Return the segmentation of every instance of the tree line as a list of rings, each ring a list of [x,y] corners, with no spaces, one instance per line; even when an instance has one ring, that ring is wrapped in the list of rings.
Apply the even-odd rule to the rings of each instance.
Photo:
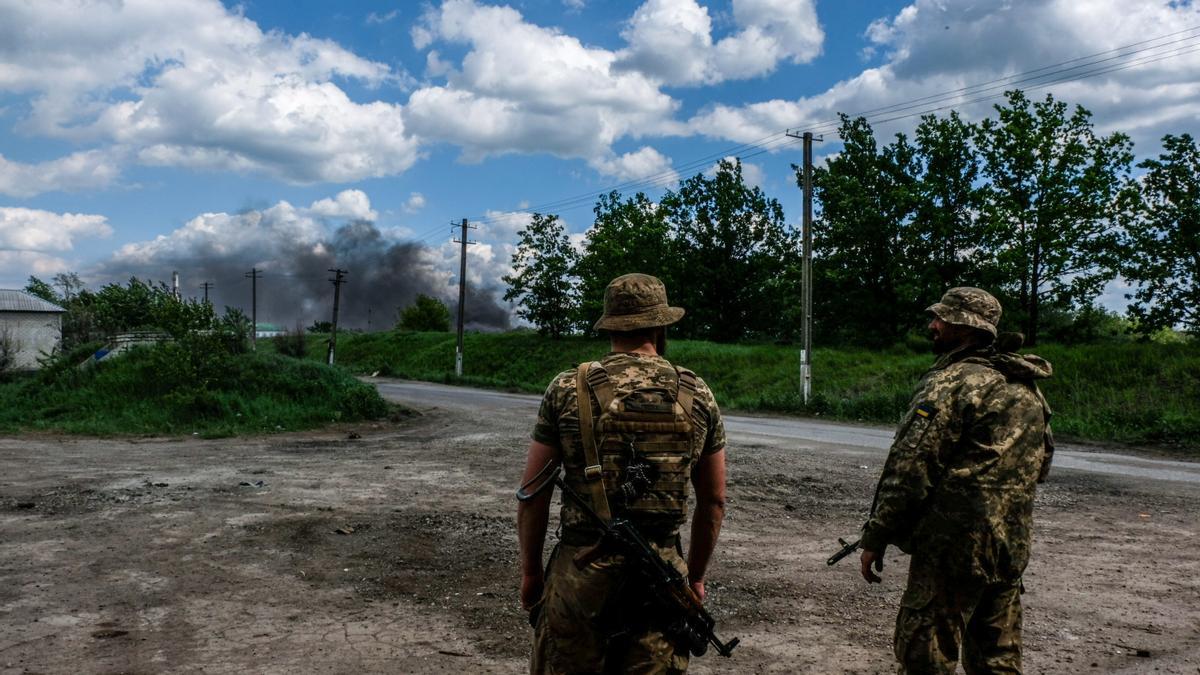
[[[1132,140],[1124,133],[1098,134],[1088,110],[1053,99],[1031,100],[1022,91],[1010,91],[993,116],[976,123],[955,114],[923,116],[911,139],[903,132],[882,144],[866,119],[841,116],[842,149],[814,170],[814,329],[822,342],[876,345],[893,343],[926,323],[922,311],[951,286],[972,285],[992,290],[1006,307],[1002,328],[1024,332],[1030,345],[1046,334],[1064,340],[1085,338],[1098,322],[1113,318],[1094,304],[1105,285],[1119,275],[1132,284],[1125,326],[1144,335],[1169,327],[1200,333],[1200,149],[1190,134],[1165,135],[1160,156],[1135,163]],[[601,196],[594,206],[594,221],[577,249],[556,214],[537,214],[520,234],[504,299],[519,302],[517,314],[551,337],[588,331],[601,313],[604,286],[615,276],[633,271],[653,274],[664,280],[672,302],[689,310],[674,334],[724,342],[748,339],[786,341],[796,338],[800,323],[800,228],[786,223],[780,203],[744,181],[740,161],[722,161],[713,173],[685,179],[655,202],[642,193],[627,198],[615,191]],[[803,168],[793,165],[800,186]]]

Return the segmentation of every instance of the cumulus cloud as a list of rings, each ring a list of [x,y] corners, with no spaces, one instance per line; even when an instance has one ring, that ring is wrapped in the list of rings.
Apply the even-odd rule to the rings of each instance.
[[[99,215],[68,213],[57,213],[41,210],[17,207],[0,207],[0,250],[40,252],[72,250],[78,237],[105,237],[112,234],[112,229],[104,216]]]
[[[671,184],[677,182],[679,177],[671,165],[671,160],[652,147],[646,146],[634,151],[618,156],[593,160],[591,164],[599,173],[622,180],[632,180],[653,179],[660,184]]]
[[[694,0],[648,0],[633,13],[622,33],[629,46],[619,53],[619,63],[622,67],[634,69],[672,85],[714,84],[727,80],[761,76],[772,72],[780,62],[805,63],[817,57],[821,52],[824,36],[812,0],[733,0],[733,15],[737,32],[714,41],[712,23],[707,9]]]
[[[341,192],[333,198],[327,198],[316,201],[309,208],[310,213],[322,217],[373,221],[377,219],[377,214],[371,207],[369,197],[360,190],[346,190]]]
[[[105,187],[111,184],[118,178],[120,171],[117,161],[110,153],[94,150],[82,152],[77,152],[58,159],[32,164],[10,161],[0,154],[0,194],[16,197],[29,197],[52,191],[76,191]]]
[[[23,287],[29,275],[47,276],[67,271],[71,268],[71,264],[66,260],[60,257],[34,251],[18,251],[0,250],[0,285],[7,287]]]
[[[411,192],[403,207],[406,213],[416,213],[425,207],[426,203],[426,199],[420,192]]]
[[[749,142],[788,127],[810,127],[836,118],[836,113],[865,111],[1001,78],[1179,31],[1181,27],[1200,23],[1200,7],[1190,3],[1127,3],[1105,0],[1083,4],[1062,0],[1017,0],[999,5],[993,3],[917,0],[893,16],[875,21],[864,34],[871,50],[882,55],[883,62],[816,95],[798,99],[778,99],[741,105],[715,105],[692,117],[689,128],[706,136]],[[1137,67],[1052,86],[1056,98],[1085,106],[1094,112],[1101,131],[1123,130],[1132,134],[1138,143],[1153,142],[1160,134],[1192,128],[1200,118],[1200,84],[1193,75],[1200,67],[1200,54],[1193,51]],[[983,100],[964,94],[928,106],[951,105],[975,119],[991,114],[996,99]],[[888,134],[915,126],[916,119],[906,118],[879,129]],[[1035,80],[1021,84],[1037,99],[1044,94]],[[1182,51],[1168,46],[1157,53]],[[1004,85],[986,93],[1000,93]]]
[[[258,172],[292,182],[345,181],[404,172],[418,157],[418,143],[405,129],[400,105],[377,100],[363,103],[351,99],[340,83],[351,80],[371,88],[400,83],[407,77],[384,64],[364,59],[328,40],[263,31],[252,21],[214,0],[91,2],[0,0],[0,63],[0,91],[31,96],[27,113],[19,124],[23,131],[82,142],[108,143],[134,150],[133,156],[146,163],[197,168]]]
[[[527,22],[517,10],[507,7],[481,5],[471,0],[448,0],[425,14],[423,22],[412,30],[414,45],[421,50],[439,41],[468,48],[459,68],[447,70],[447,83],[414,90],[405,111],[408,129],[424,137],[459,144],[467,162],[510,152],[547,153],[563,157],[595,158],[610,155],[613,141],[623,136],[664,130],[678,104],[643,73],[614,69],[614,52],[584,45],[577,38]]]

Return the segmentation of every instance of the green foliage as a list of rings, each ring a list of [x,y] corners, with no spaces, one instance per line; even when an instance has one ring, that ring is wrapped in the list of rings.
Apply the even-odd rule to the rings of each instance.
[[[517,315],[538,327],[539,332],[557,339],[569,332],[575,311],[577,293],[571,271],[577,258],[563,227],[556,215],[545,215],[535,213],[528,227],[520,231],[518,247],[512,258],[513,273],[502,278],[509,287],[504,296],[505,301],[517,300],[520,305]]]
[[[798,349],[772,345],[728,344],[672,339],[668,355],[673,362],[696,370],[710,386],[725,410],[797,413],[845,420],[895,424],[905,410],[918,379],[933,361],[927,338],[914,334],[907,342],[885,350],[817,348],[814,353],[814,396],[807,408],[800,402]],[[1055,412],[1054,427],[1062,437],[1091,440],[1165,444],[1200,450],[1200,423],[1200,343],[1177,344],[1114,342],[1075,346],[1043,345],[1036,352],[1052,361],[1056,375],[1042,386]],[[344,368],[412,379],[461,383],[540,393],[554,375],[580,362],[599,357],[609,349],[605,340],[575,337],[551,341],[528,331],[497,334],[467,334],[465,346],[466,376],[454,378],[454,336],[434,333],[383,333],[351,336],[340,344],[339,358]]]
[[[60,304],[64,302],[48,283],[37,277],[31,275],[27,284],[24,289],[25,292],[55,304]]]
[[[332,321],[326,321],[316,320],[306,329],[310,333],[332,333]]]
[[[444,332],[450,330],[450,311],[441,300],[422,294],[418,294],[413,304],[407,307],[401,311],[397,326],[400,330],[413,331],[439,331]]]
[[[272,338],[272,342],[275,352],[287,356],[294,358],[305,358],[307,350],[307,341],[303,329],[298,322],[294,331],[283,333]]]
[[[984,208],[990,233],[987,243],[997,259],[999,276],[993,284],[1009,291],[1008,310],[1020,312],[1028,344],[1036,344],[1040,326],[1040,311],[1044,301],[1066,307],[1088,306],[1108,280],[1113,279],[1116,236],[1111,224],[1120,217],[1118,196],[1127,188],[1133,156],[1131,140],[1119,132],[1103,138],[1094,133],[1090,112],[1079,106],[1068,113],[1068,106],[1049,95],[1041,102],[1031,102],[1021,91],[1010,91],[1007,106],[996,105],[997,118],[982,121],[977,136],[987,179]]]
[[[272,354],[227,352],[220,334],[189,335],[180,340],[141,348],[81,370],[76,366],[94,350],[95,345],[81,347],[56,358],[34,378],[0,385],[0,432],[39,429],[91,434],[166,434],[195,433],[210,436],[303,429],[333,422],[383,418],[389,409],[372,386],[363,384],[342,370]]]
[[[781,319],[799,298],[798,275],[798,241],[795,233],[785,225],[781,205],[757,187],[749,187],[743,180],[741,163],[722,160],[711,177],[700,174],[681,182],[678,191],[668,191],[659,203],[665,218],[673,228],[673,287],[668,287],[669,297],[688,310],[678,329],[681,334],[726,342],[757,335],[779,335]]]
[[[1129,309],[1141,332],[1148,333],[1178,325],[1195,335],[1200,335],[1200,148],[1189,134],[1168,135],[1163,138],[1163,152],[1157,159],[1147,159],[1137,166],[1147,170],[1140,194],[1134,193],[1133,215],[1127,223],[1123,248],[1138,252],[1124,258],[1121,270],[1126,278],[1140,285],[1132,296],[1137,300]]]
[[[624,274],[639,273],[651,274],[661,279],[670,293],[677,289],[671,228],[666,219],[666,212],[640,193],[622,202],[620,193],[614,192],[600,196],[594,208],[595,218],[593,226],[586,235],[585,248],[573,268],[573,274],[578,278],[579,300],[574,322],[586,333],[590,333],[592,325],[602,315],[604,290],[611,280]]]

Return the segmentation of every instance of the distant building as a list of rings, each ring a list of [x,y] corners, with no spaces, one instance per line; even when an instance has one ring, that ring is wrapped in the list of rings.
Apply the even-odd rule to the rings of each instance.
[[[269,338],[284,334],[287,331],[282,327],[276,324],[263,322],[259,322],[256,326],[256,338]]]
[[[39,368],[38,359],[42,353],[51,353],[60,346],[62,337],[62,317],[66,309],[20,290],[0,289],[0,350],[5,349],[11,350],[14,356],[14,362],[10,367],[14,370],[33,370]]]

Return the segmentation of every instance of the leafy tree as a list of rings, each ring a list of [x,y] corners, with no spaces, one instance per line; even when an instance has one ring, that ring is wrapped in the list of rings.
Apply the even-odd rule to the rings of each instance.
[[[1130,316],[1136,320],[1139,331],[1148,333],[1160,328],[1180,325],[1193,334],[1200,333],[1200,148],[1189,134],[1168,135],[1163,138],[1163,152],[1158,158],[1142,161],[1138,167],[1148,170],[1142,182],[1140,199],[1136,200],[1133,215],[1127,222],[1123,248],[1137,253],[1126,255],[1122,271],[1125,277],[1141,284],[1132,296],[1136,300],[1129,308]]]
[[[307,329],[308,332],[315,333],[328,333],[332,332],[332,322],[330,321],[315,320]]]
[[[981,122],[976,138],[984,160],[984,175],[989,179],[984,210],[990,230],[990,246],[995,250],[999,265],[999,281],[1015,298],[1028,344],[1036,344],[1042,302],[1072,307],[1087,306],[1098,294],[1104,283],[1114,276],[1112,258],[1116,238],[1112,224],[1118,217],[1119,196],[1126,183],[1132,161],[1131,140],[1121,132],[1099,138],[1093,131],[1090,112],[1077,105],[1073,111],[1049,95],[1041,102],[1031,102],[1021,91],[1009,91],[1007,105],[996,105],[998,119]]]
[[[573,317],[577,316],[577,292],[571,275],[577,256],[557,216],[535,213],[528,227],[519,232],[520,241],[511,261],[513,273],[502,278],[509,287],[504,296],[505,301],[517,300],[520,305],[517,315],[534,324],[542,334],[558,339],[570,330]]]
[[[46,282],[36,276],[30,275],[28,284],[25,286],[24,291],[46,301],[60,305],[64,303],[63,299],[59,297],[52,287]]]
[[[61,297],[68,303],[77,292],[85,288],[85,285],[80,278],[75,272],[64,272],[56,274],[53,278],[53,285],[62,288],[62,293]]]
[[[789,289],[786,298],[770,285],[795,261],[797,242],[796,234],[785,226],[782,208],[778,201],[767,197],[760,188],[747,186],[743,179],[741,162],[721,161],[714,176],[697,175],[681,182],[678,191],[667,191],[659,205],[674,228],[674,272],[669,275],[674,284],[670,297],[689,311],[679,326],[684,334],[703,336],[716,341],[734,341],[747,335],[776,333],[782,309],[799,296],[799,288]]]
[[[595,217],[594,226],[586,233],[585,248],[573,268],[573,275],[578,278],[579,300],[576,323],[585,332],[590,332],[593,324],[602,315],[604,290],[611,279],[624,274],[637,272],[651,274],[660,278],[671,292],[674,288],[671,231],[663,210],[641,193],[623,201],[619,193],[615,191],[600,196],[594,208]]]
[[[418,294],[413,304],[407,307],[401,311],[397,326],[400,330],[415,331],[446,332],[450,330],[450,313],[448,308],[441,300],[422,294]]]
[[[928,266],[928,259],[915,258],[914,233],[908,224],[919,203],[920,187],[917,182],[917,152],[902,134],[891,144],[879,149],[868,121],[843,115],[839,133],[844,144],[841,152],[813,171],[814,196],[821,204],[819,221],[814,225],[814,285],[823,289],[814,295],[814,329],[840,339],[885,344],[903,334],[919,314],[913,288],[914,268]],[[935,202],[944,195],[926,197],[926,203]],[[803,178],[797,166],[797,181]]]
[[[911,295],[915,295],[919,306],[928,306],[950,287],[966,285],[986,285],[983,280],[994,265],[991,253],[979,245],[985,240],[986,222],[978,216],[983,200],[983,190],[980,185],[980,158],[974,142],[977,132],[976,126],[962,120],[955,111],[947,117],[924,116],[915,133],[916,159],[919,176],[916,185],[913,219],[906,235],[910,259],[915,263],[909,283]]]

